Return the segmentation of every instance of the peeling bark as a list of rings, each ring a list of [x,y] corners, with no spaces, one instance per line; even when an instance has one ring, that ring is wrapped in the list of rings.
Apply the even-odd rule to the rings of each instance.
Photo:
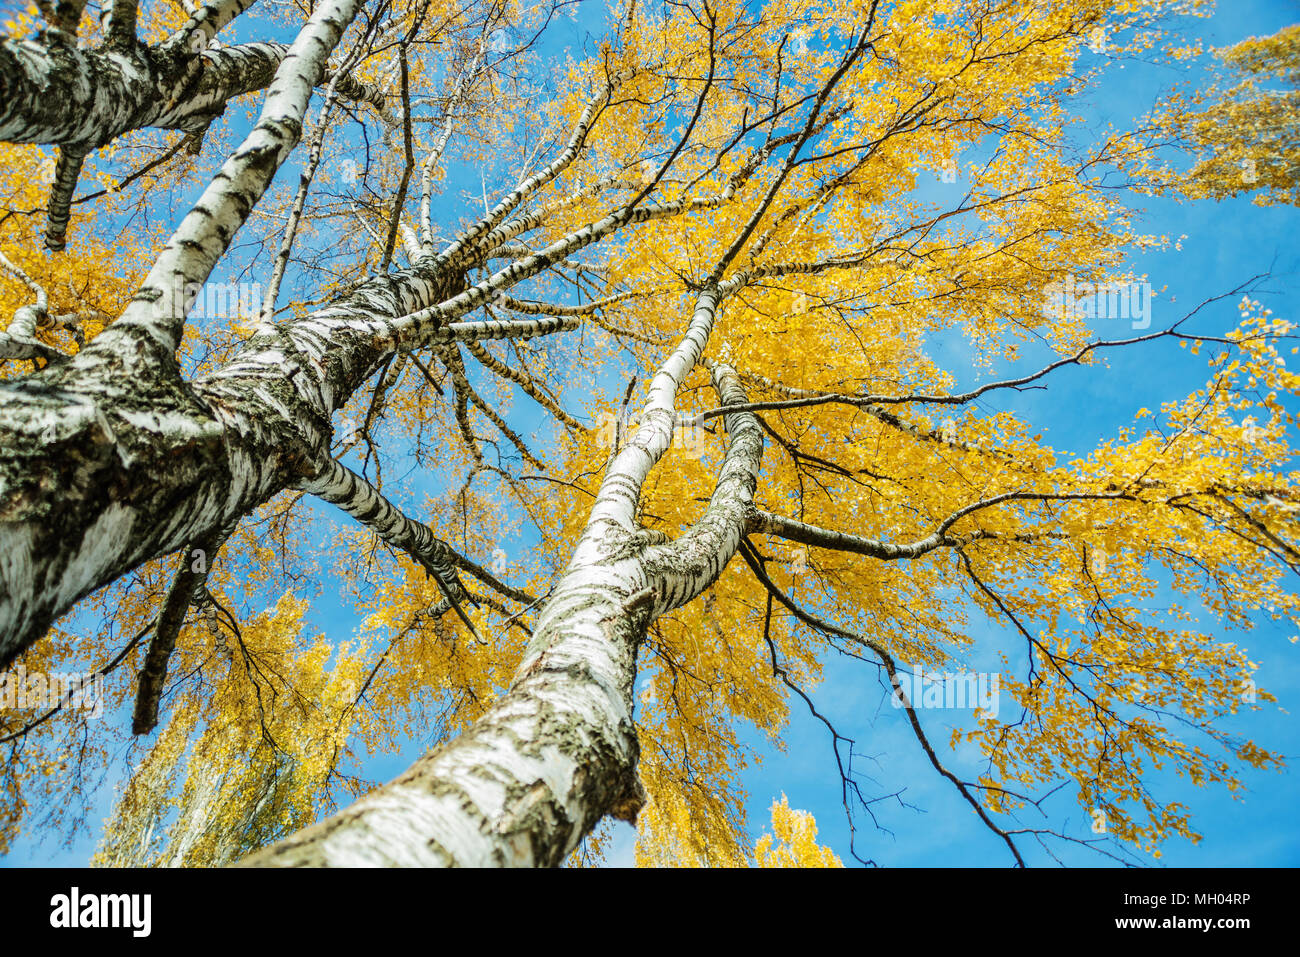
[[[188,51],[164,52],[138,44],[126,50],[81,48],[57,40],[48,33],[32,39],[0,38],[0,140],[16,143],[79,144],[91,149],[105,144],[125,132],[150,127],[191,130],[220,113],[229,99],[267,87],[289,49],[282,44],[258,43],[232,46],[200,53],[201,67],[190,89],[183,87],[193,55]]]
[[[390,354],[352,329],[395,319],[440,297],[448,289],[420,269],[373,279],[345,301],[251,339],[226,367],[191,384],[181,381],[169,356],[170,372],[143,342],[102,334],[71,360],[24,377],[0,382],[0,668],[6,666],[79,599],[139,565],[208,535],[308,477],[329,446],[330,416]]]

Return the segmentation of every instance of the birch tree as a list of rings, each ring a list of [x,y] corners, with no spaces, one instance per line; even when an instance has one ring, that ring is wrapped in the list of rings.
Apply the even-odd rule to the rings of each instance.
[[[835,863],[806,816],[774,804],[773,828],[789,849],[749,839],[736,775],[750,757],[737,732],[746,723],[778,740],[790,707],[807,707],[826,727],[858,860],[875,859],[858,826],[874,805],[847,741],[809,694],[824,668],[860,668],[866,695],[898,701],[927,760],[1014,864],[1030,843],[1137,855],[1193,831],[1188,809],[1152,791],[1150,766],[1236,789],[1240,767],[1277,767],[1281,757],[1225,729],[1240,707],[1269,701],[1244,650],[1212,631],[1299,614],[1287,396],[1297,385],[1280,356],[1291,329],[1254,298],[1252,278],[1197,310],[1153,324],[1151,292],[1130,258],[1161,240],[1141,235],[1123,193],[1198,190],[1175,173],[1194,107],[1172,97],[1127,131],[1081,134],[1073,105],[1123,56],[1172,57],[1162,31],[1182,5],[1168,2],[628,3],[608,18],[605,36],[548,70],[548,40],[565,7],[321,0],[308,11],[218,0],[181,11],[115,0],[97,25],[79,3],[40,3],[0,41],[0,136],[29,164],[53,147],[59,155],[42,201],[14,201],[43,180],[17,176],[0,239],[9,320],[0,354],[0,665],[39,671],[91,653],[142,749],[100,850],[104,863],[461,866],[560,865],[609,818],[637,823],[643,863]],[[1126,425],[1089,455],[1066,460],[1018,416],[982,407],[983,398],[1050,383],[1060,370],[1171,342],[1211,353],[1206,386]],[[1021,649],[1000,679],[1014,706],[978,714],[967,736],[987,755],[987,773],[963,777],[910,698],[909,669],[959,669],[974,652],[969,623],[979,613],[1001,623]],[[87,724],[65,704],[5,716],[9,835],[78,771],[50,757]],[[357,591],[366,626],[352,638],[311,634],[299,585],[317,561]],[[157,208],[166,171],[196,194],[139,261],[106,250],[93,227]],[[395,746],[415,725],[438,743],[403,774],[380,787],[357,776],[362,750]],[[206,285],[240,257],[262,300],[238,315],[196,315]],[[1104,838],[1025,820],[1062,783],[1106,830]],[[973,387],[930,353],[943,333],[966,337],[976,367],[1011,369]],[[85,316],[60,272],[81,261],[118,291]],[[331,555],[307,547],[313,498],[354,523]],[[256,113],[239,142],[220,143],[219,117],[238,100]],[[428,502],[392,470],[406,460],[448,490]],[[108,195],[79,204],[76,185],[99,160]],[[518,525],[538,544],[513,560],[498,545]],[[1160,581],[1181,597],[1168,615],[1145,602]],[[75,632],[78,613],[103,619],[91,648]],[[291,43],[251,40],[271,22],[291,31]],[[479,196],[458,198],[468,169]]]

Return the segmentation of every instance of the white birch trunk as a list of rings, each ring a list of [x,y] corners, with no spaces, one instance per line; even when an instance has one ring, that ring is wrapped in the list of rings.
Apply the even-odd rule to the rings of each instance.
[[[701,356],[714,321],[718,295],[711,291],[701,296],[686,337],[657,374],[636,435],[611,461],[586,529],[569,566],[540,615],[538,627],[506,695],[469,731],[420,760],[400,777],[332,817],[244,860],[250,866],[558,866],[605,814],[633,821],[645,798],[636,773],[638,751],[632,704],[637,649],[653,619],[693,599],[717,579],[748,528],[763,442],[756,420],[749,414],[728,415],[729,446],[716,489],[703,518],[674,542],[635,526],[635,507],[644,479],[672,442],[675,392]],[[729,368],[716,367],[714,383],[724,404],[744,402],[738,379]]]

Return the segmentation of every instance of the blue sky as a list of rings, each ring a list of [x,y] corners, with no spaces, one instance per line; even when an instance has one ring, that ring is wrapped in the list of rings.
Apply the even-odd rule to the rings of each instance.
[[[906,788],[902,798],[917,810],[883,804],[877,809],[888,835],[859,814],[857,845],[859,854],[890,866],[1006,866],[1011,856],[998,838],[982,826],[954,789],[934,772],[898,712],[891,708],[867,666],[830,669],[814,697],[818,707],[876,763],[863,763],[883,794]],[[1166,285],[1174,301],[1158,297],[1153,306],[1152,329],[1168,326],[1205,299],[1224,294],[1260,271],[1273,273],[1254,296],[1281,317],[1294,318],[1299,304],[1300,212],[1291,207],[1258,208],[1246,199],[1181,204],[1167,199],[1143,199],[1138,229],[1156,235],[1185,236],[1181,251],[1152,251],[1132,263],[1157,290]],[[1085,452],[1132,420],[1135,412],[1190,393],[1207,381],[1207,367],[1171,342],[1108,353],[1106,368],[1065,368],[1051,377],[1047,391],[1000,393],[989,407],[1017,411],[1056,449]],[[1175,838],[1165,843],[1158,866],[1294,866],[1300,863],[1300,824],[1293,815],[1298,791],[1294,768],[1281,772],[1242,772],[1247,791],[1236,801],[1221,787],[1198,788],[1180,779],[1155,779],[1161,795],[1192,807],[1194,828],[1205,835],[1199,845]],[[771,801],[784,791],[792,805],[815,813],[821,839],[848,861],[849,837],[827,730],[810,716],[795,713],[785,753],[771,754],[743,779],[751,794],[750,820],[756,834],[763,830]],[[1268,621],[1247,635],[1232,636],[1261,666],[1256,680],[1279,697],[1278,705],[1238,715],[1231,729],[1291,758],[1300,755],[1300,729],[1293,715],[1300,702],[1300,647],[1288,641],[1294,631]],[[1131,64],[1107,77],[1083,114],[1091,127],[1114,119],[1117,125],[1147,108],[1157,93],[1182,77],[1170,68]],[[1188,32],[1217,47],[1273,32],[1298,20],[1295,3],[1233,0],[1208,20],[1190,21]],[[1052,820],[1077,837],[1092,837],[1087,816],[1067,791],[1046,803]],[[1238,323],[1237,296],[1208,309],[1196,330],[1227,330]],[[922,721],[932,742],[946,741],[956,711],[921,711]],[[1090,850],[1057,845],[1052,848],[1065,864],[1105,866],[1109,863]],[[1008,647],[1006,629],[986,621],[973,636],[985,650]],[[1021,843],[1030,865],[1053,863],[1031,843]],[[974,755],[962,755],[953,767],[978,768]],[[630,853],[630,840],[623,839],[621,853]]]
[[[897,710],[892,709],[873,668],[845,661],[829,669],[813,695],[818,707],[870,757],[858,763],[881,795],[904,789],[899,802],[884,802],[876,808],[884,831],[858,813],[858,854],[892,866],[1005,866],[1011,859],[1000,841],[980,825],[968,805],[933,771]],[[1183,238],[1181,251],[1150,252],[1133,264],[1158,289],[1167,284],[1176,301],[1156,299],[1152,327],[1168,325],[1202,300],[1226,292],[1271,265],[1273,276],[1255,295],[1278,315],[1294,319],[1300,306],[1299,257],[1294,238],[1300,230],[1300,212],[1290,207],[1259,208],[1246,200],[1185,203],[1145,199],[1141,230]],[[1170,343],[1111,352],[1106,367],[1060,370],[1043,391],[999,395],[988,407],[1018,411],[1057,449],[1085,452],[1132,420],[1136,410],[1186,395],[1206,381],[1206,365]],[[1163,847],[1163,866],[1286,866],[1300,863],[1300,824],[1292,811],[1297,798],[1296,775],[1287,772],[1245,772],[1246,793],[1235,801],[1221,788],[1197,788],[1180,780],[1158,781],[1161,795],[1191,805],[1195,827],[1206,835],[1198,846],[1174,838]],[[765,761],[744,773],[753,836],[765,830],[771,802],[785,792],[791,805],[815,813],[822,840],[848,861],[848,832],[828,731],[795,705],[783,753],[750,735]],[[1239,716],[1233,729],[1278,752],[1300,757],[1300,731],[1290,713],[1300,700],[1300,647],[1290,643],[1291,631],[1266,623],[1238,640],[1260,664],[1259,682],[1279,697],[1281,706]],[[1158,92],[1184,77],[1170,68],[1132,64],[1112,74],[1087,101],[1089,126],[1122,121],[1145,110]],[[1208,20],[1189,21],[1189,32],[1217,46],[1272,32],[1297,20],[1295,3],[1237,0]],[[0,865],[85,864],[97,839],[90,835],[62,848],[24,838]],[[357,622],[328,583],[313,609],[312,622],[329,634],[347,638]],[[978,652],[971,666],[994,668],[997,651],[1015,647],[1002,626],[972,618]],[[1087,816],[1067,791],[1047,803],[1049,822],[1083,838],[1089,836]],[[599,33],[604,8],[585,3],[574,22],[557,24],[556,54],[566,42],[578,44],[588,28]],[[413,741],[398,754],[374,758],[365,770],[374,779],[387,779],[406,767],[423,749]],[[1222,331],[1237,324],[1235,297],[1209,310],[1196,328]],[[943,742],[960,712],[923,710],[921,716],[932,742]],[[619,823],[609,864],[630,864],[633,831]],[[1052,845],[1065,863],[1094,865],[1106,863],[1090,851]],[[418,500],[415,487],[437,491],[438,478],[412,473],[409,500]],[[454,187],[478,182],[473,170],[456,170],[451,177]],[[951,761],[955,768],[975,769],[979,756],[964,752]],[[1030,864],[1053,863],[1031,843],[1023,845]],[[101,805],[107,814],[109,794],[106,787]]]

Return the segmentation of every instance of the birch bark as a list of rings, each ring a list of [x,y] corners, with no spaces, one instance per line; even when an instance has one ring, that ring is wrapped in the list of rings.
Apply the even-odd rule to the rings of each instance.
[[[539,618],[538,627],[506,695],[471,730],[421,759],[401,776],[340,813],[244,860],[251,866],[557,866],[605,814],[633,821],[645,798],[636,771],[638,752],[632,705],[637,649],[653,619],[693,599],[713,582],[735,552],[748,527],[761,456],[762,434],[752,413],[728,415],[729,445],[714,493],[702,519],[673,543],[636,525],[636,503],[648,473],[669,448],[675,428],[675,394],[700,359],[716,316],[718,293],[712,289],[701,296],[685,337],[657,373],[636,434],[612,459],[574,556]],[[745,396],[733,369],[713,366],[715,388],[724,404],[742,403]]]
[[[320,6],[279,65],[260,122],[185,218],[123,316],[72,359],[0,386],[0,668],[15,658],[81,597],[145,561],[209,536],[286,488],[308,488],[360,513],[406,544],[430,543],[384,501],[326,466],[332,415],[395,351],[499,336],[520,338],[572,328],[597,304],[548,318],[481,324],[455,321],[505,290],[626,226],[726,202],[729,194],[641,210],[628,203],[591,224],[524,255],[467,289],[464,269],[531,227],[529,217],[506,221],[524,198],[571,163],[595,112],[589,108],[560,158],[526,181],[442,254],[419,257],[408,270],[374,278],[346,299],[299,320],[262,328],[225,367],[191,384],[181,380],[175,358],[185,327],[184,286],[205,280],[300,135],[306,103],[359,0],[330,0]],[[759,428],[749,412],[728,413],[729,448],[703,519],[674,543],[639,527],[635,516],[641,487],[675,436],[675,393],[701,360],[723,293],[715,286],[700,295],[685,337],[655,376],[640,428],[610,464],[585,533],[546,605],[508,694],[469,732],[415,764],[403,777],[339,814],[250,859],[260,864],[557,865],[607,812],[632,820],[642,802],[632,704],[637,647],[654,618],[693,599],[719,575],[748,528],[761,449]],[[713,384],[725,406],[746,401],[734,371],[716,365]]]
[[[185,322],[184,283],[203,281],[297,140],[310,93],[323,74],[326,59],[357,10],[359,0],[332,0],[319,6],[284,57],[258,124],[181,224],[124,315],[72,359],[0,385],[0,669],[45,632],[55,618],[83,596],[141,563],[215,532],[290,483],[319,461],[329,415],[296,398],[279,365],[285,354],[265,340],[250,342],[249,357],[217,382],[189,384],[181,379],[174,354]],[[416,304],[399,296],[372,295],[368,286],[341,307],[369,309]],[[282,333],[268,338],[283,346]],[[401,285],[384,278],[379,286]]]

